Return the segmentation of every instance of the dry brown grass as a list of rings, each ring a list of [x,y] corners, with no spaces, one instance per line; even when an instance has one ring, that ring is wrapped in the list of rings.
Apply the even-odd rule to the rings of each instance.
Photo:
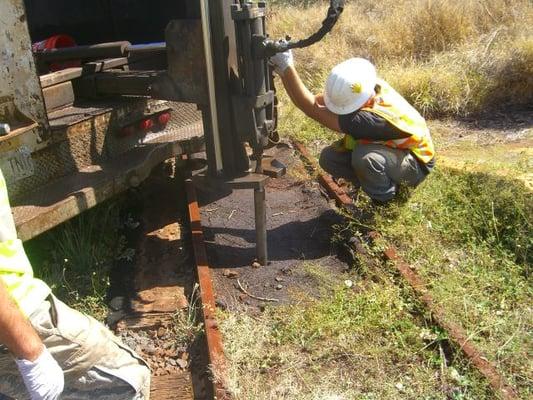
[[[321,42],[309,48],[296,51],[297,68],[311,87],[320,91],[330,69],[339,62],[349,57],[360,56],[368,58],[375,63],[382,76],[400,91],[406,98],[427,115],[464,115],[501,104],[528,104],[533,100],[533,3],[527,0],[405,0],[382,2],[362,1],[348,1],[344,14],[332,33]],[[319,26],[327,7],[327,1],[287,1],[280,0],[273,3],[270,14],[269,28],[274,38],[289,34],[300,37],[308,35]]]

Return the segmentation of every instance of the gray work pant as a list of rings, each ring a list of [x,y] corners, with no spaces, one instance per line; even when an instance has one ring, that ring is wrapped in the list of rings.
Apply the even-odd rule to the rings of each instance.
[[[65,388],[61,396],[62,400],[104,399],[109,400],[148,400],[150,393],[150,371],[145,362],[117,338],[109,330],[96,320],[72,309],[51,295],[47,300],[41,303],[36,311],[31,314],[30,321],[46,346],[63,370],[65,379]],[[0,399],[5,398],[4,394],[15,399],[29,399],[28,394],[13,358],[7,351],[0,351]]]
[[[330,174],[335,178],[343,178],[350,181],[356,186],[360,186],[372,199],[382,202],[390,201],[395,195],[400,184],[414,187],[421,183],[427,175],[413,155],[408,150],[395,149],[379,144],[357,144],[353,151],[339,151],[339,147],[334,144],[323,149],[320,156],[319,162],[322,169]]]

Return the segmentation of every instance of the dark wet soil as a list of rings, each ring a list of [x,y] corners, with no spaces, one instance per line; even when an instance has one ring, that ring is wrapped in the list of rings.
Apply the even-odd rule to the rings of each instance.
[[[259,266],[254,262],[256,257],[253,198],[253,190],[236,190],[228,196],[214,201],[210,200],[210,193],[198,189],[206,245],[218,300],[223,307],[237,308],[243,304],[253,306],[262,306],[265,302],[246,295],[239,288],[238,282],[253,296],[276,299],[280,301],[274,304],[289,302],[294,291],[314,292],[315,281],[306,274],[306,264],[318,265],[327,273],[338,274],[346,269],[346,265],[336,257],[336,250],[331,241],[333,225],[341,222],[341,218],[322,193],[316,182],[311,182],[303,172],[303,166],[297,154],[286,144],[271,150],[274,156],[287,165],[288,174],[284,177],[270,180],[266,190],[267,206],[268,250],[269,265]],[[299,179],[303,175],[307,179]]]

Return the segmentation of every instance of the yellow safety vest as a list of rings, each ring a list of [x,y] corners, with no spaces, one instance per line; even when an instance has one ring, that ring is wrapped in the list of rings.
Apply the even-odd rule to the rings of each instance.
[[[433,144],[429,130],[423,117],[419,114],[417,110],[413,107],[385,81],[378,79],[378,84],[381,89],[370,106],[365,106],[361,109],[371,112],[383,118],[400,130],[410,135],[410,137],[384,141],[375,141],[364,139],[355,140],[352,136],[345,134],[343,141],[344,147],[348,150],[353,150],[358,143],[364,144],[373,143],[385,145],[389,147],[409,150],[422,162],[427,163],[434,158],[435,152]]]
[[[0,169],[0,278],[7,288],[10,295],[25,315],[29,316],[44,299],[50,294],[51,290],[45,283],[38,279],[34,278],[31,265],[25,253],[21,240],[17,238],[16,230],[9,202],[7,189],[5,179]]]

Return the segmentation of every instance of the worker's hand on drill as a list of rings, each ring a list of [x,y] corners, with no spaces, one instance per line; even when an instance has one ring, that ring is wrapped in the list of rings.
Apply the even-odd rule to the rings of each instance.
[[[274,71],[282,77],[286,69],[290,66],[294,66],[294,59],[293,55],[292,50],[289,49],[282,53],[278,53],[270,58],[269,63],[274,67]]]
[[[61,368],[46,348],[43,345],[43,351],[34,361],[30,361],[17,358],[16,362],[28,392],[32,400],[54,400],[58,399],[64,388],[64,375]]]

